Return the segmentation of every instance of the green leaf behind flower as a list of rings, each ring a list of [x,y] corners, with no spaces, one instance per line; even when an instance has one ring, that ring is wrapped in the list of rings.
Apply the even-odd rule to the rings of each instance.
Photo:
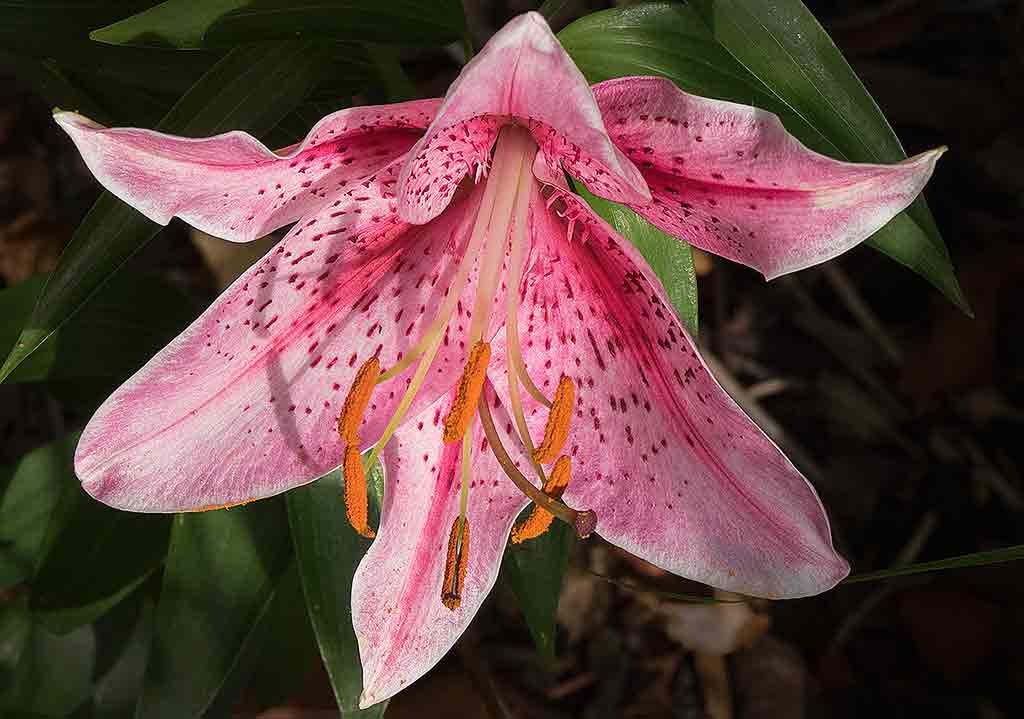
[[[362,689],[362,673],[357,642],[352,625],[351,606],[352,580],[357,566],[371,543],[356,533],[346,519],[342,470],[338,469],[305,486],[292,490],[286,495],[292,538],[298,563],[308,611],[339,708],[346,717],[381,717],[386,707],[386,702],[361,711],[357,708]],[[371,525],[379,509],[383,486],[383,476],[378,463],[368,474],[367,480],[371,498]]]
[[[658,2],[596,13],[576,21],[558,35],[590,82],[631,75],[656,75],[667,77],[686,92],[756,106],[778,114],[789,131],[810,147],[836,158],[864,162],[898,162],[906,157],[901,145],[875,103],[823,29],[799,0],[771,0],[757,3],[738,0],[696,0],[689,4]],[[964,312],[971,311],[956,279],[948,253],[923,198],[918,198],[913,205],[870,238],[867,243],[924,277]]]
[[[186,48],[233,46],[241,43],[295,37],[319,37],[355,42],[398,43],[424,45],[445,43],[458,39],[466,26],[461,4],[458,0],[279,0],[168,0],[156,6],[93,32],[90,37],[101,42],[122,45],[167,46]]]
[[[292,556],[286,519],[280,499],[269,499],[230,509],[177,515],[174,519],[160,597],[156,612],[156,628],[136,717],[148,719],[190,719],[203,716],[226,686],[238,686],[236,670],[254,638],[259,636],[260,619],[269,611]]]
[[[229,53],[208,71],[169,112],[160,124],[159,129],[187,136],[204,136],[232,129],[245,129],[258,136],[268,131],[297,106],[330,71],[331,65],[325,61],[327,51],[322,44],[297,39],[273,44],[241,47]],[[0,381],[6,379],[16,367],[45,342],[139,249],[162,229],[108,193],[104,193],[86,216],[52,273],[28,322],[0,370]]]

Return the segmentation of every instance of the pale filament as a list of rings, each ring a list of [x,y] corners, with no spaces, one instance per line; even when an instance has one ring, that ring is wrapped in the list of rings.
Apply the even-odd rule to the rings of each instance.
[[[538,148],[529,132],[522,127],[508,126],[499,133],[490,172],[486,175],[484,193],[464,252],[439,310],[424,334],[410,352],[378,378],[377,384],[396,377],[418,360],[415,372],[381,436],[367,456],[364,466],[373,466],[399,426],[426,379],[446,334],[474,266],[479,259],[479,273],[467,344],[467,349],[489,340],[492,307],[503,273],[503,261],[508,254],[505,308],[507,366],[510,403],[518,434],[532,466],[543,484],[545,480],[543,467],[533,459],[534,447],[523,409],[520,384],[539,402],[548,407],[552,404],[536,386],[527,372],[519,341],[518,322],[520,287],[529,241],[528,227],[530,202],[535,188],[532,167]],[[596,518],[591,511],[575,511],[541,491],[518,471],[497,436],[486,400],[482,394],[461,438],[461,483],[459,503],[461,521],[456,542],[461,543],[465,523],[472,466],[472,431],[477,415],[481,417],[490,449],[505,473],[527,497],[555,516],[574,525],[581,536],[589,534]]]
[[[481,203],[467,247],[444,302],[426,333],[417,346],[408,356],[380,376],[377,384],[392,378],[411,364],[418,352],[422,352],[419,364],[391,419],[367,459],[366,466],[374,466],[383,448],[394,434],[424,381],[440,346],[445,332],[468,280],[471,269],[487,237],[499,194],[514,194],[519,181],[521,165],[519,154],[522,150],[519,136],[502,132],[498,139],[491,173],[488,178]]]

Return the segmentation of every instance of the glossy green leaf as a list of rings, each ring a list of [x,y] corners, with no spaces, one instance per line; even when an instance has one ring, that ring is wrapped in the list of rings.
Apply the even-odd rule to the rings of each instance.
[[[187,719],[203,716],[231,676],[261,620],[270,606],[292,555],[287,522],[280,500],[270,499],[231,509],[175,516],[156,616],[156,628],[136,717],[148,719]]]
[[[38,624],[33,624],[25,638],[17,665],[0,700],[0,715],[9,716],[6,710],[52,717],[67,717],[84,705],[90,697],[96,650],[94,629],[88,625],[68,634],[58,635],[50,632]]]
[[[168,0],[157,6],[93,32],[90,37],[101,42],[124,45],[170,46],[180,48],[231,46],[245,42],[300,36],[375,43],[440,44],[458,39],[465,26],[461,3],[456,0],[270,0]]]
[[[140,11],[152,4],[151,0],[6,0],[0,4],[0,48],[14,52],[44,57],[51,57],[89,43],[88,34],[90,30]]]
[[[189,136],[210,135],[230,129],[245,129],[259,136],[266,132],[302,101],[330,67],[324,60],[325,49],[321,44],[294,40],[270,45],[249,46],[233,50],[205,74],[167,115],[160,124],[161,130]],[[29,321],[0,370],[0,382],[42,344],[72,315],[140,248],[156,235],[160,228],[108,193],[104,193],[89,212],[60,258]]]
[[[0,605],[0,700],[8,694],[13,684],[15,673],[31,631],[32,625],[31,615],[26,606],[25,600],[14,600]]]
[[[362,687],[362,673],[356,639],[352,626],[351,607],[352,579],[359,562],[369,547],[369,542],[354,531],[345,517],[344,486],[341,470],[336,470],[314,482],[286,494],[291,531],[308,611],[320,649],[339,707],[346,717],[381,717],[387,703],[383,703],[362,711],[358,711],[358,702]],[[383,480],[378,465],[367,478],[372,497],[380,492]]]
[[[850,584],[874,581],[909,575],[938,571],[976,567],[1024,560],[1024,545],[1016,545],[999,549],[962,555],[941,560],[911,564],[878,571],[854,574],[844,580],[843,584]]]
[[[78,483],[73,473],[73,456],[78,437],[76,433],[32,451],[22,457],[17,464],[0,502],[0,589],[8,588],[33,576],[41,556],[52,515],[65,489]]]
[[[166,553],[170,528],[170,516],[126,512],[110,508],[88,497],[75,479],[71,487],[67,521],[55,536],[35,578],[30,606],[42,622],[53,631],[65,632],[83,624],[90,623],[113,607],[136,588],[161,564]]]
[[[539,653],[546,657],[553,657],[555,653],[557,610],[574,534],[573,530],[565,523],[556,520],[549,530],[537,538],[515,545],[509,545],[503,566],[505,574],[517,598],[521,610]]]
[[[270,605],[255,624],[246,640],[244,648],[213,702],[204,715],[208,719],[233,716],[236,704],[244,691],[247,707],[258,710],[284,704],[297,693],[315,668],[319,657],[303,598],[296,562],[290,561],[287,570],[282,574]]]
[[[152,273],[124,273],[116,276],[99,290],[88,305],[46,343],[45,350],[34,353],[12,373],[8,381],[80,381],[84,379],[99,380],[100,388],[108,393],[129,376],[188,324],[195,315],[194,309],[186,296],[160,276]],[[17,338],[18,328],[26,323],[33,307],[45,284],[46,278],[40,275],[0,292],[0,315],[7,320],[0,332],[0,354],[9,351]]]
[[[595,211],[638,249],[665,287],[668,296],[680,318],[693,338],[698,337],[698,287],[690,245],[666,234],[649,223],[628,207],[603,199],[581,189],[577,183],[577,188]]]
[[[854,161],[895,162],[906,157],[897,139],[872,99],[829,38],[799,0],[775,0],[753,3],[736,0],[698,0],[688,5],[660,2],[598,13],[579,20],[561,32],[559,38],[591,82],[629,75],[658,75],[667,77],[687,92],[757,106],[778,114],[789,131],[810,147],[831,156]],[[970,311],[958,284],[948,254],[923,199],[919,198],[910,209],[880,230],[867,242],[924,277],[961,309]]]
[[[129,632],[119,642],[119,648],[109,668],[98,669],[92,697],[91,719],[129,719],[133,716],[137,699],[142,688],[146,664],[154,630],[154,605],[148,598],[132,613],[133,623]],[[101,632],[101,647],[104,638]]]
[[[247,681],[251,699],[262,708],[282,705],[302,690],[310,675],[318,669],[321,660],[305,602],[297,562],[293,561],[284,577],[271,607],[262,623],[262,638],[253,644],[253,661]]]

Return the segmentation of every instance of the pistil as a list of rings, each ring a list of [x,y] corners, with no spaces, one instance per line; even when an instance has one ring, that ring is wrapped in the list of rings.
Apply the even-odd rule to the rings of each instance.
[[[481,422],[491,450],[502,469],[522,493],[535,503],[559,519],[574,527],[580,539],[588,537],[596,528],[597,516],[592,510],[577,511],[549,496],[533,485],[517,468],[500,441],[485,397],[481,397],[479,404]]]
[[[551,513],[536,504],[525,521],[514,528],[511,534],[511,540],[514,545],[542,535],[550,526],[554,518]],[[563,454],[556,462],[553,468],[549,479],[544,483],[542,490],[544,494],[556,500],[560,499],[568,485],[571,475],[571,459]]]

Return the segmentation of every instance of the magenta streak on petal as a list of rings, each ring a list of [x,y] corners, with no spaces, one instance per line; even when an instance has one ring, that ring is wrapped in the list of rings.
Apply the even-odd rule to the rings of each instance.
[[[424,222],[442,212],[453,192],[452,179],[439,180],[444,171],[462,173],[454,176],[454,183],[474,167],[486,162],[500,126],[514,121],[531,128],[552,173],[566,171],[602,178],[593,191],[620,201],[640,204],[651,201],[646,185],[636,167],[611,143],[589,86],[539,14],[530,12],[509,22],[462,71],[450,89],[431,126],[410,153],[411,160],[403,170],[399,185],[399,214],[410,223]],[[474,139],[460,146],[451,144],[467,131]]]
[[[564,371],[577,385],[577,408],[566,448],[573,460],[573,478],[563,499],[571,506],[592,508],[598,515],[597,532],[610,541],[670,571],[725,589],[764,596],[801,596],[830,588],[848,569],[832,547],[827,517],[812,488],[766,436],[747,418],[710,375],[668,303],[663,290],[637,252],[572,196],[562,218],[544,209],[542,196],[533,203],[534,253],[519,318],[527,367],[540,386],[552,388]],[[540,434],[546,414],[530,399],[526,414],[533,434]],[[570,224],[576,224],[575,237],[566,242]],[[504,348],[496,347],[495,354],[500,360]]]
[[[441,302],[464,246],[482,193],[474,190],[460,199],[445,216],[426,226],[407,226],[394,216],[394,176],[389,172],[340,196],[318,215],[301,221],[283,242],[230,287],[207,312],[108,399],[87,426],[76,453],[76,471],[90,493],[110,505],[138,511],[178,511],[243,501],[273,494],[316,478],[339,464],[342,450],[334,425],[351,380],[363,361],[376,354],[387,367],[412,348]],[[445,342],[414,407],[414,412],[447,390],[461,371],[467,351],[459,342]],[[405,375],[375,392],[361,432],[366,443],[374,440],[398,402]],[[462,302],[471,302],[474,281],[472,274]]]
[[[440,418],[450,406],[451,396],[445,396],[403,426],[383,454],[386,490],[378,537],[360,564],[353,582],[352,613],[364,674],[363,708],[386,699],[420,677],[444,656],[469,624],[495,582],[511,524],[527,502],[510,481],[505,478],[485,445],[478,423],[473,434],[474,449],[467,515],[470,526],[468,568],[460,606],[453,611],[442,605],[441,594],[449,531],[459,514],[460,446],[442,444]],[[495,407],[495,419],[504,442],[510,442],[506,430],[511,422],[500,406]],[[513,456],[520,461],[524,457],[517,452]]]
[[[762,271],[769,279],[826,261],[859,244],[908,206],[922,190],[943,150],[935,150],[893,165],[843,163],[811,151],[786,132],[776,115],[755,108],[688,95],[663,78],[621,78],[596,85],[593,89],[614,143],[641,168],[655,201],[633,208],[663,230],[707,250]]]
[[[249,134],[237,131],[202,139],[176,137],[148,130],[128,128],[104,128],[76,113],[60,112],[54,118],[72,138],[93,174],[105,188],[159,224],[166,224],[176,215],[199,229],[230,241],[247,242],[318,210],[326,200],[346,184],[381,168],[408,151],[432,119],[440,101],[425,100],[386,106],[371,106],[343,110],[323,118],[300,143],[275,154]]]

